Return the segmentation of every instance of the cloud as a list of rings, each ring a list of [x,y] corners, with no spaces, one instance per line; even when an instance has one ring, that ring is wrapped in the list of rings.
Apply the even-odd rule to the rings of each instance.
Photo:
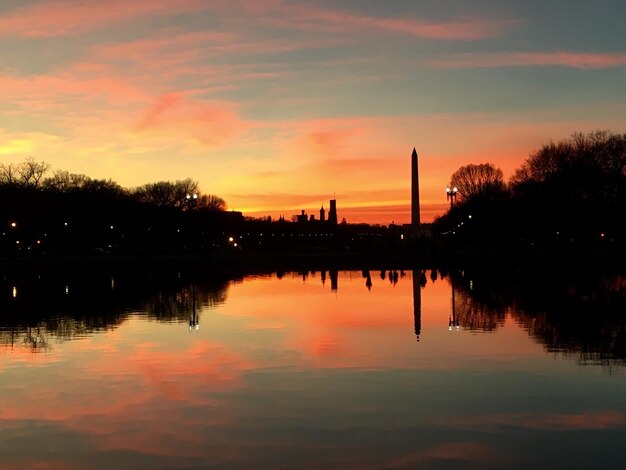
[[[146,110],[142,119],[138,126],[138,130],[144,130],[155,126],[159,117],[169,109],[174,108],[181,100],[181,96],[173,93],[164,95],[158,98],[155,104]]]
[[[345,10],[330,9],[311,4],[299,4],[279,2],[271,2],[267,7],[274,9],[280,14],[273,16],[271,23],[275,26],[293,29],[302,29],[325,30],[332,32],[344,32],[350,30],[385,32],[434,40],[477,40],[498,36],[518,23],[512,19],[490,18],[471,18],[437,21],[415,18],[401,18],[369,16]]]
[[[101,99],[105,97],[110,100],[120,103],[125,103],[145,98],[146,94],[139,88],[130,84],[120,76],[106,76],[102,74],[93,74],[85,75],[86,71],[82,74],[74,73],[74,70],[68,70],[53,74],[28,76],[0,75],[0,96],[20,105],[28,103],[27,107],[30,111],[35,103],[51,103],[58,102],[67,97],[75,97],[83,99]]]
[[[599,410],[580,413],[563,414],[555,413],[508,413],[487,415],[448,417],[441,420],[443,425],[475,429],[482,427],[492,428],[507,427],[517,427],[529,429],[554,431],[563,430],[569,431],[586,430],[603,430],[620,428],[626,425],[626,414]]]
[[[159,96],[151,107],[145,110],[136,128],[139,133],[156,132],[159,136],[167,139],[176,138],[190,138],[204,145],[213,146],[219,146],[247,130],[248,125],[237,113],[233,104],[222,102],[204,101],[187,99],[182,93],[172,93]]]
[[[432,66],[439,68],[486,68],[509,67],[540,66],[558,66],[579,69],[601,69],[621,67],[626,66],[626,53],[595,53],[573,52],[515,52],[513,53],[470,53],[458,54],[442,59],[437,59],[430,62]]]
[[[199,0],[109,0],[105,2],[95,1],[84,1],[57,0],[55,1],[43,1],[12,10],[0,17],[0,36],[16,36],[36,38],[70,35],[101,28],[108,26],[115,22],[150,16],[161,16],[185,13],[207,8],[206,2]]]
[[[500,35],[514,24],[514,20],[493,18],[467,18],[439,21],[427,20],[419,18],[401,18],[369,16],[345,10],[332,9],[310,4],[301,4],[272,0],[263,0],[259,2],[184,0],[109,0],[105,2],[81,2],[66,0],[46,0],[11,10],[0,18],[0,35],[39,38],[72,35],[104,28],[116,23],[148,17],[170,16],[205,11],[219,14],[227,12],[240,16],[248,16],[266,24],[292,29],[327,30],[341,32],[348,30],[380,31],[435,40],[477,40]]]
[[[493,19],[479,19],[444,22],[420,22],[397,19],[374,19],[373,24],[379,28],[403,34],[407,34],[423,38],[443,40],[478,40],[498,36],[513,26],[515,22],[511,20]]]

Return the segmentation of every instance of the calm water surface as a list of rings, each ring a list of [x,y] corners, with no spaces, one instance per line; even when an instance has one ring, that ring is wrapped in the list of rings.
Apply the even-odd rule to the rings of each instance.
[[[427,271],[317,272],[258,275],[226,279],[186,274],[66,277],[57,275],[3,276],[0,323],[0,468],[468,468],[622,468],[626,458],[626,335],[625,330],[626,278],[618,275],[543,276],[537,273],[512,276],[454,271],[446,273]]]

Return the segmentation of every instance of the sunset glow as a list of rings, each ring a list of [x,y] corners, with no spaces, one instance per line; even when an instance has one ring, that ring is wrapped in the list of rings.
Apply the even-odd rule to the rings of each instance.
[[[378,223],[409,223],[410,155],[415,146],[420,156],[422,221],[427,222],[447,208],[444,189],[452,172],[466,163],[494,162],[508,178],[528,155],[544,143],[595,129],[626,130],[626,34],[622,25],[626,12],[624,1],[608,0],[599,8],[592,3],[564,1],[542,2],[431,0],[417,2],[262,0],[109,0],[105,2],[72,0],[3,0],[0,9],[0,163],[20,162],[29,155],[58,169],[114,180],[127,188],[158,180],[197,179],[203,192],[223,196],[229,208],[253,216],[290,216],[302,209],[314,212],[336,195],[339,221]]]

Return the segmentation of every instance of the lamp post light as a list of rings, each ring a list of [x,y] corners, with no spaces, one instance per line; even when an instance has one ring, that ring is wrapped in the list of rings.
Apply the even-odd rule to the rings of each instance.
[[[458,190],[459,189],[455,186],[451,188],[449,187],[451,186],[447,186],[446,189],[446,196],[449,201],[450,199],[450,207],[452,208],[457,196]]]
[[[198,194],[196,193],[192,194],[187,194],[186,196],[186,200],[189,207],[190,208],[195,208],[196,205],[198,200]]]

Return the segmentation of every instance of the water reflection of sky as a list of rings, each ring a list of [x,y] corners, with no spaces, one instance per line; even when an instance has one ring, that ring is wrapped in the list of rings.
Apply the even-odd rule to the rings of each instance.
[[[467,306],[468,284],[461,277],[455,281],[455,315],[459,315],[460,329],[449,329],[452,301],[451,276],[433,282],[428,271],[416,305],[414,273],[399,273],[396,283],[371,271],[369,290],[365,272],[338,272],[336,283],[318,273],[250,277],[230,284],[185,285],[117,303],[99,296],[105,310],[83,301],[63,305],[64,300],[50,301],[59,311],[30,316],[28,326],[11,317],[11,295],[4,301],[3,346],[0,350],[0,467],[122,468],[240,467],[357,468],[468,467],[615,467],[626,458],[626,406],[623,401],[626,384],[620,361],[609,367],[581,367],[577,357],[550,351],[532,333],[533,325],[546,319],[510,310],[489,315],[490,304]],[[46,348],[35,348],[23,335],[35,326],[46,339]],[[190,309],[197,307],[198,330],[189,326]],[[419,342],[416,337],[416,313],[419,313]],[[18,339],[7,342],[8,333]]]

